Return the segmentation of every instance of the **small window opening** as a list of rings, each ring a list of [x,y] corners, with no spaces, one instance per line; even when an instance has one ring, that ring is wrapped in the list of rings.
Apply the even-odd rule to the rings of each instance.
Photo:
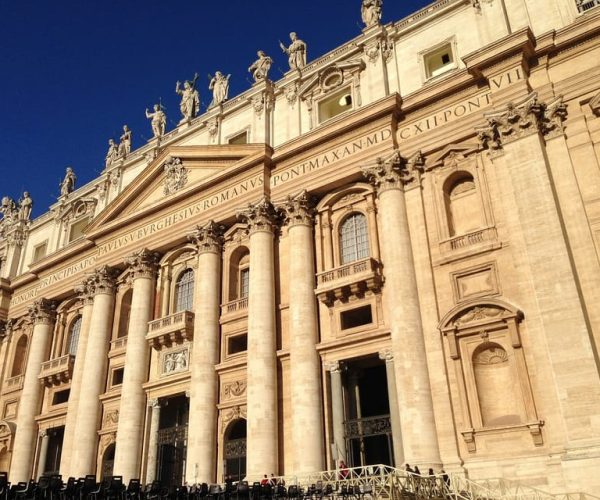
[[[70,227],[69,242],[71,242],[83,237],[84,233],[83,232],[85,228],[89,223],[89,218],[85,218],[75,223]]]
[[[424,60],[427,78],[431,78],[439,75],[454,68],[454,57],[451,44],[447,44],[442,47],[433,51],[425,56]]]
[[[124,373],[124,368],[118,368],[113,371],[112,380],[112,384],[110,385],[115,386],[122,385],[123,381]]]
[[[319,121],[323,122],[352,109],[353,107],[353,101],[350,89],[346,88],[330,97],[323,100],[319,105]]]
[[[350,329],[370,324],[373,322],[371,305],[361,307],[345,311],[340,314],[341,324],[341,329],[344,330]]]
[[[247,333],[242,335],[238,335],[231,337],[229,337],[227,347],[227,354],[232,355],[242,353],[247,351]]]
[[[248,133],[249,132],[245,131],[241,133],[234,136],[230,138],[228,142],[233,145],[238,145],[247,144],[248,142]]]
[[[48,243],[47,241],[43,243],[34,247],[33,257],[32,260],[32,264],[36,263],[46,256],[47,252],[47,247]]]
[[[70,389],[66,389],[68,390],[64,390],[55,392],[53,397],[52,404],[55,405],[63,404],[68,402],[70,394]]]

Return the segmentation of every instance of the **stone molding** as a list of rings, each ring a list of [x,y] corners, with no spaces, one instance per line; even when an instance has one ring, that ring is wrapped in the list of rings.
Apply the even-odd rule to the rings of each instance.
[[[592,111],[596,116],[600,116],[600,93],[599,93],[594,97],[592,98],[589,104]]]
[[[564,129],[563,124],[567,115],[567,110],[561,95],[546,103],[538,102],[537,93],[533,92],[521,100],[515,103],[509,103],[504,110],[484,114],[488,125],[476,129],[481,147],[497,153],[501,151],[504,145],[535,133],[540,133],[549,139],[563,134]]]
[[[209,253],[213,253],[220,254],[222,250],[224,241],[223,233],[224,231],[224,226],[216,224],[212,219],[205,226],[197,226],[195,230],[188,234],[187,238],[197,249],[198,254]]]
[[[28,314],[31,320],[34,325],[41,324],[45,324],[49,325],[53,324],[56,318],[56,314],[57,302],[43,298],[41,298],[33,303],[33,305],[29,307]]]
[[[105,294],[112,295],[116,292],[117,283],[117,279],[120,273],[119,269],[115,269],[108,266],[103,266],[102,268],[96,269],[92,275],[88,278],[87,291],[93,295]]]
[[[125,260],[128,265],[132,279],[145,278],[153,278],[156,276],[158,269],[158,265],[160,258],[160,254],[156,252],[152,252],[145,248],[140,251],[135,253],[130,257]]]
[[[259,232],[265,232],[274,233],[278,223],[279,219],[277,212],[272,204],[265,198],[254,204],[249,204],[247,208],[242,210],[238,211],[236,215],[238,219],[247,225],[247,228],[250,235]]]
[[[291,227],[301,225],[312,227],[314,223],[315,210],[313,201],[305,189],[302,192],[295,196],[288,196],[285,201],[278,205],[277,209],[281,213],[283,223]]]

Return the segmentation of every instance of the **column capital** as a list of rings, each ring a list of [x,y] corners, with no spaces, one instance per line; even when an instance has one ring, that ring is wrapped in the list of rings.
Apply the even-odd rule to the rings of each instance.
[[[74,288],[74,292],[78,295],[79,300],[83,303],[84,306],[93,304],[94,292],[95,292],[93,283],[91,283],[89,279],[85,279],[80,285],[78,285]]]
[[[152,410],[158,410],[162,407],[161,406],[159,399],[151,399],[149,400],[148,401],[148,407],[152,408]]]
[[[88,280],[88,292],[90,292],[94,295],[104,294],[111,295],[115,293],[117,284],[117,278],[121,272],[117,269],[111,268],[108,266],[104,266],[95,270],[94,273],[89,276]]]
[[[160,258],[160,254],[156,252],[152,252],[145,248],[126,259],[128,265],[133,279],[142,278],[154,278],[158,269],[158,263]]]
[[[56,318],[56,314],[57,302],[43,298],[41,298],[33,303],[33,305],[29,307],[28,312],[30,318],[34,324],[52,324]]]
[[[216,224],[212,219],[205,226],[197,226],[187,237],[190,242],[195,245],[199,254],[208,253],[215,253],[220,254],[222,249],[223,241],[223,234],[224,226]]]
[[[336,373],[340,373],[345,369],[345,365],[344,362],[340,361],[332,361],[325,364],[325,369],[333,374]]]
[[[379,358],[387,363],[392,363],[394,360],[394,356],[391,348],[389,348],[383,350],[379,352]]]
[[[236,214],[237,218],[246,224],[251,235],[257,232],[266,232],[273,233],[277,225],[279,217],[276,210],[267,198],[263,198],[258,202],[253,204],[249,204],[246,209],[239,210]]]
[[[362,172],[365,177],[375,188],[378,195],[389,190],[401,190],[407,185],[420,178],[420,173],[423,169],[424,165],[424,159],[421,153],[418,151],[410,161],[400,155],[399,150],[395,150],[390,156],[383,158],[377,158],[375,165],[361,167]]]
[[[14,320],[10,319],[5,320],[7,321],[0,321],[0,341],[1,341],[8,337],[12,334],[12,330],[14,325]]]
[[[49,435],[47,429],[41,429],[43,430],[39,430],[38,434],[40,438],[47,438]]]
[[[489,150],[498,152],[503,146],[521,138],[537,133],[541,133],[548,138],[563,134],[563,123],[567,116],[567,109],[562,96],[558,96],[548,103],[538,101],[537,92],[533,92],[524,98],[516,102],[509,102],[505,108],[492,112],[483,114],[487,121],[485,126],[476,128],[481,147]]]
[[[289,195],[283,203],[278,204],[277,209],[281,215],[284,223],[291,227],[301,225],[312,227],[314,222],[314,216],[315,214],[313,201],[306,190],[303,190],[302,192],[294,196]]]

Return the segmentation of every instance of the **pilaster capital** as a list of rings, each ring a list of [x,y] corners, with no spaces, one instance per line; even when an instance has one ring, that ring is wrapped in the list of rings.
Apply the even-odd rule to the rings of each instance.
[[[238,211],[236,215],[239,220],[247,224],[248,230],[251,235],[258,232],[267,232],[272,233],[274,232],[278,222],[278,213],[268,199],[264,198],[255,204],[249,204],[247,208]]]
[[[89,288],[93,295],[97,295],[104,294],[111,295],[116,292],[117,283],[117,279],[120,273],[119,269],[115,269],[108,266],[103,266],[102,268],[96,269],[92,275],[88,278]]]
[[[391,349],[385,349],[379,352],[379,358],[387,363],[391,363],[394,361],[394,357],[393,353]]]
[[[148,400],[148,407],[150,407],[153,411],[162,409],[161,408],[161,405],[159,399],[152,399]]]
[[[19,247],[23,246],[27,238],[27,230],[22,227],[18,226],[10,230],[4,232],[4,236],[9,246]]]
[[[548,103],[538,102],[537,93],[533,92],[519,101],[508,103],[504,109],[484,114],[487,121],[485,126],[476,128],[481,147],[494,152],[500,151],[504,145],[519,139],[539,132],[548,138],[563,134],[563,123],[567,116],[567,109],[562,96],[558,96]]]
[[[375,188],[378,195],[389,190],[401,190],[407,185],[419,180],[424,164],[424,160],[422,155],[419,151],[410,161],[401,156],[399,150],[395,150],[392,154],[385,158],[377,158],[375,165],[360,167],[364,176]]]
[[[304,190],[296,196],[288,196],[285,201],[279,204],[277,208],[281,215],[284,223],[291,227],[301,225],[312,227],[314,222],[314,217],[315,213],[313,201],[306,190]]]
[[[45,439],[43,438],[48,438],[49,436],[47,429],[41,429],[43,430],[39,430],[38,434],[39,438]]]
[[[345,368],[345,364],[341,361],[332,361],[325,364],[325,369],[331,373],[332,375],[335,374],[341,374]]]
[[[155,278],[158,268],[158,263],[160,259],[160,254],[156,252],[152,252],[145,248],[140,251],[135,253],[130,257],[126,259],[126,262],[129,266],[131,276],[134,280],[138,278]]]
[[[28,312],[30,318],[34,325],[41,324],[53,324],[56,318],[56,314],[57,302],[43,298],[34,302],[32,306],[29,307]]]
[[[196,229],[187,236],[188,240],[195,245],[199,254],[208,253],[213,253],[220,254],[223,246],[223,234],[224,226],[216,224],[212,219],[205,226],[197,226]]]
[[[89,278],[74,288],[74,292],[78,295],[79,300],[85,305],[83,306],[92,305],[95,293],[94,285]]]

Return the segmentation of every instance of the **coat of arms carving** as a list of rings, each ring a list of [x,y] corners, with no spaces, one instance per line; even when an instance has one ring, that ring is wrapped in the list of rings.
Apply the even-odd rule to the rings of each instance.
[[[180,158],[171,158],[164,166],[165,177],[164,182],[164,195],[170,195],[182,189],[188,183],[188,170],[183,165]]]

